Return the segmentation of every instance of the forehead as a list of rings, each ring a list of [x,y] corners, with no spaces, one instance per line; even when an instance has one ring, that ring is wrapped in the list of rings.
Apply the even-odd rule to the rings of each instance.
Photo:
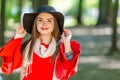
[[[37,17],[40,18],[38,17],[43,18],[53,18],[53,15],[49,13],[45,12],[41,12],[43,13],[39,13]]]

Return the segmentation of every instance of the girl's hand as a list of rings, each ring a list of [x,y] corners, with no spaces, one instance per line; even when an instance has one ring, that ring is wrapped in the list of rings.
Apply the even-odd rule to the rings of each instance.
[[[66,29],[64,29],[63,33],[61,37],[62,37],[62,41],[65,43],[70,41],[72,36],[71,31]]]
[[[26,35],[26,31],[21,24],[16,30],[16,33],[14,39],[18,38],[22,38]]]
[[[65,47],[65,53],[69,52],[70,50],[71,52],[71,47],[70,42],[72,35],[70,30],[64,29],[64,31],[61,37],[64,45]]]

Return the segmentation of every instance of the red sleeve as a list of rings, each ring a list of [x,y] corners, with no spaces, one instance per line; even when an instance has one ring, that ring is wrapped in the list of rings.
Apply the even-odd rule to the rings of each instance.
[[[75,41],[71,41],[71,48],[73,52],[74,56],[74,58],[70,61],[67,60],[65,56],[64,49],[64,45],[62,44],[60,48],[60,54],[58,54],[58,56],[56,64],[56,69],[57,77],[58,77],[63,80],[65,79],[65,80],[72,76],[73,75],[77,72],[78,62],[79,57],[80,53],[80,44],[79,43]]]
[[[17,38],[19,39],[12,39],[7,43],[5,43],[7,44],[3,46],[0,50],[0,55],[2,58],[2,64],[1,69],[5,74],[9,74],[12,73],[13,70],[21,66],[22,60],[22,55],[20,50],[21,48],[22,38]]]

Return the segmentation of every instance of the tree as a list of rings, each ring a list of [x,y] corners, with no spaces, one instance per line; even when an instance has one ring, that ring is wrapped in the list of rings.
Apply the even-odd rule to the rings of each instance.
[[[112,44],[110,52],[110,55],[113,55],[114,52],[119,52],[118,48],[117,47],[117,23],[116,18],[117,20],[118,7],[118,0],[114,0],[113,7],[113,11],[112,9],[114,16],[113,14],[112,21],[112,33],[113,31],[112,36]]]
[[[83,0],[79,0],[78,6],[79,4],[78,9],[77,20],[78,24],[81,24],[82,22],[81,18],[82,16],[82,4]]]
[[[2,0],[1,3],[1,20],[0,33],[0,46],[4,45],[4,37],[5,25],[5,1],[7,0]]]
[[[17,22],[20,22],[21,18],[21,15],[22,11],[21,13],[22,9],[22,3],[23,1],[22,0],[18,0],[17,3],[18,5],[17,6],[18,8],[17,19],[16,18]]]
[[[109,15],[109,11],[110,5],[111,0],[99,0],[99,13],[98,20],[96,25],[107,24],[109,23],[109,18],[108,20]]]
[[[47,5],[49,0],[32,0],[33,4],[33,8],[35,11],[42,5]]]

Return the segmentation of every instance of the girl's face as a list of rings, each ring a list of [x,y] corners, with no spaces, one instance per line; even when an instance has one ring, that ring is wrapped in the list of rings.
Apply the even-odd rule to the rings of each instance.
[[[54,29],[54,19],[53,15],[52,15],[49,13],[40,13],[37,17],[36,19],[37,23],[36,21],[37,25],[37,29],[38,31],[41,35],[45,35],[52,34],[52,33]]]

